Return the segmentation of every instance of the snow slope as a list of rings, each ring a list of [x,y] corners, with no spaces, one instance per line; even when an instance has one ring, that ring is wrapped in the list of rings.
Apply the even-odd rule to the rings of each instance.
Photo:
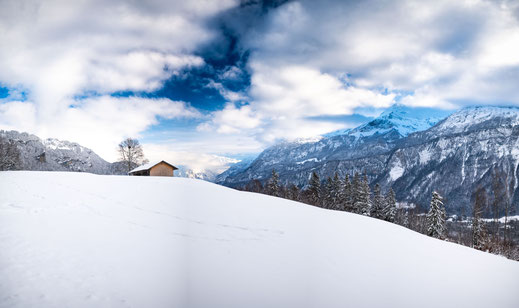
[[[42,172],[0,172],[0,307],[325,307],[517,307],[519,303],[519,263],[468,248],[426,237],[398,226],[358,215],[321,209],[278,198],[237,191],[203,181],[183,178],[104,176],[80,173]]]

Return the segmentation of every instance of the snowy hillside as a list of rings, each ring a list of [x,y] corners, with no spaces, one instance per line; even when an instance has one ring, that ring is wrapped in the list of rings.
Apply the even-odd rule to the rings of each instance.
[[[268,196],[237,191],[203,181],[181,178],[102,176],[82,173],[18,171],[0,173],[0,307],[338,307],[516,307],[519,303],[519,263],[468,248],[430,238],[389,223],[348,213],[330,211]]]

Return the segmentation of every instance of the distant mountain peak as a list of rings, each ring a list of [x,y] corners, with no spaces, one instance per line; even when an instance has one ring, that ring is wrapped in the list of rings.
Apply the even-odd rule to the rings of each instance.
[[[330,137],[340,135],[347,135],[354,136],[358,138],[362,137],[366,137],[378,134],[385,134],[391,131],[395,131],[401,137],[405,137],[412,133],[425,130],[431,127],[449,115],[452,111],[439,110],[439,109],[419,107],[410,107],[399,104],[395,104],[383,112],[376,118],[353,129],[348,129],[336,131],[325,135],[326,137]]]

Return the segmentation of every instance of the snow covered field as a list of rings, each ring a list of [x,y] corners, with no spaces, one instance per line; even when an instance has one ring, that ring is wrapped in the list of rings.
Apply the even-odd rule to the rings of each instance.
[[[343,307],[519,307],[519,263],[503,258],[427,237],[392,224],[348,213],[328,211],[290,201],[257,194],[236,191],[203,181],[179,178],[131,177],[52,172],[0,172],[0,307]]]

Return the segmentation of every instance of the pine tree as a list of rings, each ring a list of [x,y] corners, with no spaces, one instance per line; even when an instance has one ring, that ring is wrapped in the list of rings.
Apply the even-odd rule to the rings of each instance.
[[[300,193],[299,189],[296,185],[292,184],[290,184],[287,189],[287,198],[291,200],[298,201],[300,200]]]
[[[384,208],[382,212],[383,219],[389,222],[393,222],[395,221],[396,211],[396,203],[395,194],[392,188],[390,188],[385,197],[385,204]]]
[[[361,208],[363,207],[362,202],[362,182],[359,174],[356,172],[353,179],[352,188],[352,212],[359,214],[361,213]]]
[[[481,218],[482,212],[485,206],[487,201],[487,197],[486,192],[482,187],[479,187],[476,192],[476,195],[473,208],[472,231],[472,246],[477,249],[484,249],[486,242],[485,237],[485,233],[482,222]]]
[[[350,182],[349,175],[346,175],[342,186],[341,198],[342,209],[346,211],[352,212],[353,210],[353,200],[352,183]]]
[[[342,210],[342,204],[341,200],[342,196],[342,182],[339,177],[338,173],[336,172],[332,180],[332,194],[331,192],[332,197],[333,209],[336,210]]]
[[[405,228],[410,228],[409,217],[409,213],[408,209],[405,209],[403,215],[404,215],[403,220],[402,226],[407,227]]]
[[[375,218],[382,219],[383,218],[383,214],[384,204],[385,204],[384,199],[381,194],[380,185],[377,183],[374,188],[374,195],[371,210],[371,214],[370,216]]]
[[[323,193],[324,197],[323,204],[323,208],[332,209],[334,205],[333,202],[334,202],[333,197],[333,181],[331,177],[328,177],[326,181],[326,185],[324,186]]]
[[[444,238],[445,230],[445,225],[446,213],[445,208],[443,204],[442,197],[435,191],[433,191],[432,196],[430,207],[429,211],[427,215],[427,235],[437,238],[442,239]]]
[[[279,176],[275,170],[273,168],[272,173],[272,174],[270,178],[267,183],[267,193],[270,195],[280,197],[281,195],[280,193],[281,191],[279,183]]]
[[[361,191],[360,189],[361,194],[359,208],[359,213],[366,216],[370,216],[371,208],[371,193],[367,176],[365,173],[361,182]]]
[[[310,204],[318,206],[322,206],[321,197],[321,188],[319,175],[314,171],[315,172],[312,172],[311,178],[309,182],[309,186],[307,190],[306,189],[307,200]]]

